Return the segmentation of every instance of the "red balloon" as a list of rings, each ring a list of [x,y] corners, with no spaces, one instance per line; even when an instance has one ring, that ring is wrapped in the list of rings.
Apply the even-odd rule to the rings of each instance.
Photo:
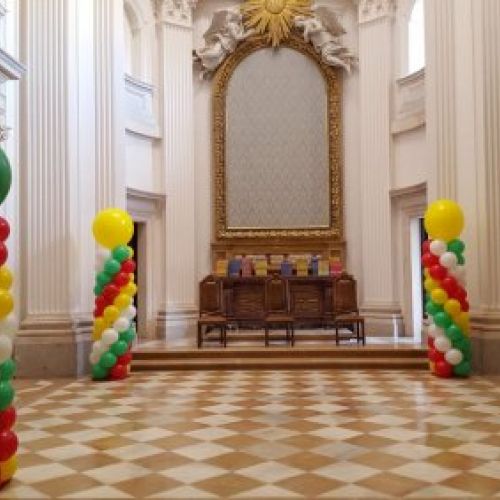
[[[434,348],[428,350],[428,357],[432,362],[436,363],[440,361],[444,361],[444,354]]]
[[[457,281],[454,277],[448,276],[442,280],[441,287],[442,288],[447,292],[448,296],[453,297],[459,287],[459,285]]]
[[[430,252],[430,248],[431,240],[428,239],[424,241],[422,245],[422,252],[423,254],[428,253]]]
[[[461,308],[463,312],[468,312],[470,309],[470,305],[468,301],[466,300],[460,302],[461,304]]]
[[[111,369],[110,374],[110,378],[113,380],[119,380],[123,379],[127,377],[127,367],[121,364],[117,364]]]
[[[439,264],[439,258],[435,255],[432,254],[428,252],[429,253],[425,253],[422,257],[422,263],[424,267],[429,268]]]
[[[8,250],[6,246],[3,241],[0,241],[0,266],[4,265],[7,260],[8,256]]]
[[[454,298],[455,298],[460,302],[465,302],[467,299],[467,292],[461,287],[459,287],[454,294]]]
[[[440,265],[433,265],[429,270],[430,276],[435,280],[440,281],[445,279],[447,275],[447,269]]]
[[[98,308],[96,307],[93,312],[94,319],[95,318],[97,318],[103,316],[104,310],[104,308]]]
[[[11,429],[14,425],[16,421],[16,412],[15,407],[11,406],[6,409],[0,412],[0,431],[6,431]]]
[[[0,241],[6,241],[10,234],[10,226],[7,220],[2,217],[0,217]]]
[[[434,348],[434,339],[432,337],[428,337],[427,339],[427,343],[429,348],[432,349]]]
[[[10,430],[0,432],[0,461],[2,462],[7,460],[13,456],[16,452],[18,447],[18,439],[15,433]]]
[[[104,288],[102,295],[108,302],[111,302],[119,295],[120,291],[119,287],[112,283],[108,284]]]
[[[123,355],[118,357],[117,360],[117,364],[124,365],[126,366],[127,365],[131,363],[132,359],[132,354],[129,352],[128,352]]]
[[[453,372],[453,368],[451,364],[444,360],[442,360],[435,363],[435,371],[436,375],[441,376],[439,377],[447,378],[451,377]]]
[[[129,277],[128,273],[123,272],[119,272],[115,277],[113,281],[116,286],[118,287],[122,287],[128,284],[129,282]]]
[[[96,296],[95,303],[96,309],[104,309],[108,304],[106,299],[102,295],[97,297]]]
[[[136,264],[134,260],[130,259],[124,261],[121,266],[121,271],[129,274],[134,272],[136,268]]]

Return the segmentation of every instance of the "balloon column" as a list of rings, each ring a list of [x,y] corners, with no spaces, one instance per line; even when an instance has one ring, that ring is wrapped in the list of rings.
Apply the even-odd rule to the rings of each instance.
[[[429,239],[424,242],[422,259],[425,275],[424,287],[427,293],[426,309],[430,320],[428,331],[429,356],[431,371],[439,377],[468,376],[471,370],[471,350],[469,316],[469,305],[465,288],[464,244],[459,238],[464,225],[464,219],[461,207],[452,200],[439,200],[430,204],[426,212],[424,222]]]
[[[98,213],[93,223],[93,233],[97,242],[108,250],[100,250],[94,293],[95,297],[94,324],[92,337],[93,343],[90,361],[92,368],[92,376],[94,380],[119,380],[127,377],[132,356],[130,350],[136,335],[134,319],[136,315],[136,309],[132,304],[132,299],[137,291],[134,274],[136,265],[133,259],[133,249],[128,245],[134,233],[133,221],[126,211],[111,207]]]
[[[15,363],[12,358],[13,346],[13,339],[16,332],[15,323],[10,315],[14,306],[12,297],[9,291],[12,285],[13,279],[12,273],[5,264],[8,256],[8,251],[5,243],[10,233],[10,226],[4,218],[0,216],[0,487],[11,479],[17,468],[17,458],[18,438],[12,429],[16,421],[16,412],[12,404],[15,393],[11,383],[16,367]],[[11,183],[11,169],[9,161],[3,150],[0,147],[0,205],[4,201],[10,189]]]

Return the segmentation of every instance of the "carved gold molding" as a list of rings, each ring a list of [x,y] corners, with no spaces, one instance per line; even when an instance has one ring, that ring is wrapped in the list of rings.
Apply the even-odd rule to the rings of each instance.
[[[228,228],[227,222],[226,195],[226,99],[229,82],[236,68],[246,57],[259,50],[269,47],[268,37],[260,35],[250,37],[239,45],[235,52],[230,55],[218,69],[213,79],[213,111],[212,115],[215,192],[215,235],[217,240],[262,239],[274,239],[285,238],[303,240],[323,238],[336,242],[343,242],[343,194],[342,183],[343,161],[341,120],[342,70],[329,66],[321,61],[313,47],[296,34],[292,34],[288,39],[283,41],[281,46],[297,50],[314,61],[324,77],[327,89],[329,135],[330,207],[330,225],[324,228],[270,229],[258,229]]]

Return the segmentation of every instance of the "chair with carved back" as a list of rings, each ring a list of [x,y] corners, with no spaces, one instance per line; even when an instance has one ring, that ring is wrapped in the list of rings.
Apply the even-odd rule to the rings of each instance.
[[[335,328],[336,340],[336,344],[339,345],[339,328],[346,328],[356,335],[357,342],[361,341],[364,346],[366,342],[365,335],[365,325],[364,318],[360,316],[357,301],[357,288],[356,281],[350,274],[343,273],[334,281],[332,297],[333,324]]]
[[[225,346],[226,340],[227,319],[224,310],[222,294],[222,282],[212,276],[208,276],[204,280],[200,282],[199,289],[200,312],[198,322],[197,338],[198,344],[198,348],[202,348],[204,336],[210,328],[215,328],[220,330],[220,343]]]
[[[269,347],[269,332],[272,327],[280,327],[286,329],[286,340],[289,345],[294,346],[295,341],[294,334],[294,318],[290,311],[290,304],[288,280],[282,278],[277,275],[272,275],[274,276],[266,281],[266,306],[265,329],[265,346]]]

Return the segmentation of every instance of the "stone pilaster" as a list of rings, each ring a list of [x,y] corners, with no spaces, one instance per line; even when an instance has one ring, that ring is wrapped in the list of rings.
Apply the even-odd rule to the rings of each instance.
[[[400,305],[395,302],[395,286],[393,282],[390,185],[391,181],[391,84],[393,76],[392,28],[395,6],[395,2],[387,0],[362,0],[359,5],[359,62],[360,84],[360,121],[361,151],[360,156],[361,176],[362,248],[363,280],[361,294],[361,308],[367,319],[367,332],[380,335],[393,333],[395,328],[400,336],[404,333]]]
[[[159,324],[161,330],[166,329],[167,340],[178,334],[183,334],[191,326],[197,310],[196,258],[194,144],[193,80],[192,53],[193,44],[191,2],[184,0],[166,0],[157,2],[157,13],[161,36],[161,65],[163,89],[163,160],[167,201],[166,206],[166,300],[164,310],[160,313]]]

